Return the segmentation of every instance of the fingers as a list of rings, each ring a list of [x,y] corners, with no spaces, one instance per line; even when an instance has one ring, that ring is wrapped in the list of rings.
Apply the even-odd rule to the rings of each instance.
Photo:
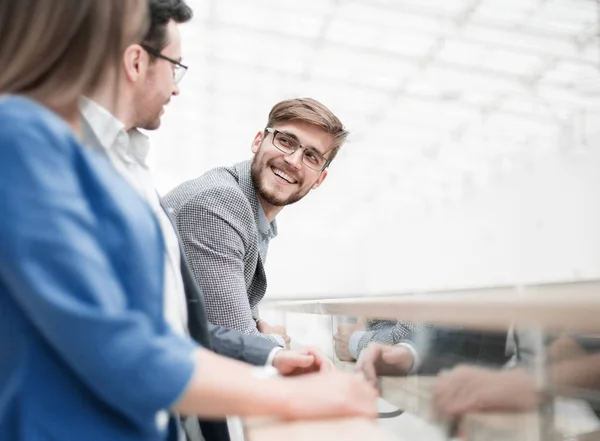
[[[314,358],[314,362],[316,370],[320,372],[329,372],[334,370],[334,366],[332,362],[318,349],[314,348],[305,349],[306,353],[312,355]]]
[[[285,362],[288,367],[293,368],[307,368],[311,366],[315,363],[315,357],[311,354],[305,352],[286,350],[281,352],[285,358]]]
[[[337,333],[335,334],[334,335],[334,342],[337,344],[344,341],[343,336],[338,333]]]
[[[376,387],[377,385],[377,375],[375,366],[376,360],[380,357],[381,351],[381,347],[378,345],[371,345],[362,351],[356,364],[355,369],[356,372],[361,372],[365,378],[371,386]]]
[[[413,365],[414,359],[412,352],[407,348],[402,346],[396,347],[388,347],[382,348],[381,357],[384,364],[388,365],[392,369],[386,370],[386,373],[394,375],[400,373],[405,374],[410,370],[412,365]]]
[[[295,358],[292,360],[295,365],[295,367],[300,368],[306,368],[310,367],[314,364],[315,360],[314,356],[310,355],[295,354]]]
[[[323,354],[321,353],[320,352],[318,356],[315,355],[315,360],[318,365],[318,370],[321,372],[331,372],[336,370],[335,366],[332,361]]]
[[[356,324],[352,324],[342,323],[343,324],[338,324],[337,328],[338,332],[336,335],[338,335],[338,333],[341,338],[344,338],[344,336],[347,340],[351,334],[355,329],[356,328]]]
[[[459,366],[448,372],[444,372],[439,375],[433,390],[432,397],[432,404],[435,410],[443,419],[453,418],[468,412],[482,410],[483,403],[482,399],[485,393],[486,383],[481,383],[477,381],[482,371],[471,367]]]

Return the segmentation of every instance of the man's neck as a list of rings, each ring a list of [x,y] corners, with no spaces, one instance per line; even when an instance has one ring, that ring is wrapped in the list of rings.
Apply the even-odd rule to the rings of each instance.
[[[100,87],[97,92],[87,97],[105,109],[124,125],[125,132],[134,128],[133,122],[131,116],[128,111],[128,106],[124,103],[130,102],[125,95],[118,94],[114,88]]]
[[[258,196],[258,200],[262,207],[266,217],[269,223],[272,223],[275,218],[284,207],[282,206],[276,206],[272,205],[267,202],[259,195]]]

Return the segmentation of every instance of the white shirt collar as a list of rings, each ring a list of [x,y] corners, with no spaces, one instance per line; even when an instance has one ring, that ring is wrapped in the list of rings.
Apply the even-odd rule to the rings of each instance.
[[[150,147],[148,138],[138,130],[134,128],[126,132],[123,123],[113,116],[109,111],[92,100],[85,97],[80,97],[80,110],[84,117],[88,122],[98,140],[100,141],[102,148],[114,151],[124,162],[136,162],[147,168],[146,161]]]

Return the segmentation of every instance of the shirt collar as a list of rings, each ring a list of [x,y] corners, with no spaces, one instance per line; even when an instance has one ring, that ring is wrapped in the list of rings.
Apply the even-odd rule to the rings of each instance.
[[[80,102],[80,109],[83,116],[87,121],[93,132],[99,141],[102,148],[106,150],[112,150],[117,154],[126,162],[136,162],[147,168],[146,161],[149,151],[149,142],[147,137],[135,128],[126,133],[124,124],[112,115],[108,110],[86,97],[81,97]]]
[[[267,236],[271,239],[277,236],[277,225],[275,219],[269,224],[268,220],[265,213],[261,203],[258,200],[258,229],[262,235]]]

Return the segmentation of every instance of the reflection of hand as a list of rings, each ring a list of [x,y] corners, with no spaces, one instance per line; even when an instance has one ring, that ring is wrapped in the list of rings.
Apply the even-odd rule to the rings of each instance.
[[[409,349],[403,346],[390,346],[377,343],[371,343],[367,348],[362,351],[354,369],[358,372],[362,372],[366,379],[374,386],[377,384],[377,377],[383,375],[397,375],[406,374],[412,366],[414,360],[413,355]]]
[[[334,336],[335,350],[337,358],[342,361],[354,361],[354,358],[351,354],[349,348],[349,341],[352,335],[356,331],[365,329],[366,325],[364,320],[360,320],[356,323],[352,324],[339,324],[337,333]]]
[[[314,372],[327,372],[333,370],[333,365],[329,359],[319,350],[315,348],[306,348],[299,350],[282,350],[277,352],[273,360],[273,365],[281,375],[290,376],[299,375]]]
[[[269,325],[269,324],[260,318],[257,323],[257,328],[259,332],[266,334],[276,334],[281,336],[286,344],[286,348],[289,349],[291,340],[287,333],[285,326],[277,326],[279,325],[273,326]]]
[[[465,413],[477,411],[520,411],[531,410],[537,406],[539,397],[536,391],[533,377],[522,369],[499,371],[468,366],[459,366],[448,372],[440,374],[434,386],[432,400],[432,405],[439,415],[443,417],[454,417]]]
[[[291,419],[301,419],[353,417],[362,417],[375,418],[377,414],[377,391],[366,382],[360,375],[335,371],[325,373],[311,374],[289,380],[291,384],[291,390],[287,391],[288,402],[287,417]]]

